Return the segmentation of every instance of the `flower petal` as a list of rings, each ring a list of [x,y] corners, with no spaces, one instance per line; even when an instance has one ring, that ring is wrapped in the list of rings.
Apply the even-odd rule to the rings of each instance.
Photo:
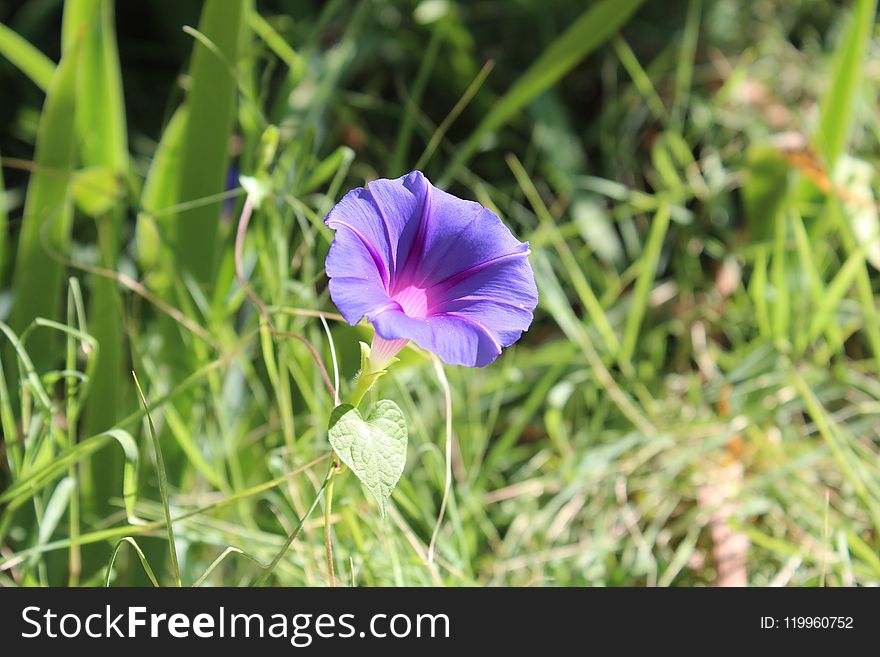
[[[362,279],[349,277],[336,277],[330,279],[329,286],[331,296],[344,318],[350,325],[355,326],[365,315],[368,319],[382,312],[389,307],[397,307],[396,303],[392,302],[384,291],[382,287]]]
[[[398,248],[402,235],[409,224],[417,225],[421,216],[412,219],[414,214],[421,214],[428,183],[419,171],[395,180],[380,180],[370,184],[368,189],[358,188],[348,193],[331,211],[324,222],[337,232],[324,265],[331,280],[330,291],[335,303],[347,321],[354,326],[363,316],[370,317],[388,307],[388,293],[394,274]],[[412,239],[405,237],[404,242]]]
[[[409,338],[422,348],[437,354],[447,364],[474,367],[483,367],[496,359],[501,351],[501,347],[490,332],[478,322],[465,317],[439,315],[423,319],[410,317],[398,309],[391,309],[377,315],[372,321],[378,334],[387,340]]]
[[[435,303],[441,309],[444,303],[472,296],[484,297],[506,302],[531,311],[537,306],[538,294],[533,271],[528,260],[528,244],[525,243],[525,251],[497,257],[461,271],[435,285],[430,291],[433,299],[443,300]]]
[[[407,259],[421,223],[424,212],[424,206],[428,193],[429,184],[421,172],[414,171],[398,179],[381,179],[370,182],[368,188],[370,198],[381,223],[385,242],[388,246],[390,269],[395,273]]]
[[[517,303],[489,297],[484,297],[475,295],[445,302],[441,309],[442,314],[451,317],[461,317],[480,324],[489,332],[500,346],[505,347],[509,346],[516,342],[529,327],[533,319],[532,310]]]
[[[386,306],[389,300],[384,281],[387,272],[384,268],[384,263],[371,245],[365,242],[361,234],[351,230],[339,228],[329,250],[325,265],[326,271],[330,279],[330,291],[334,302],[347,322],[353,325],[357,324],[363,316],[373,314],[378,309]]]
[[[429,209],[424,241],[424,249],[419,265],[419,280],[427,284],[435,284],[461,272],[508,254],[528,252],[528,245],[518,241],[495,213],[472,201],[465,201],[432,186],[430,190]]]

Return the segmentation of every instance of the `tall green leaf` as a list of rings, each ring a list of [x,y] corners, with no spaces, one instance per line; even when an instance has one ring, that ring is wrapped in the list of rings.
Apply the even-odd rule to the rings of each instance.
[[[186,130],[180,178],[179,203],[203,198],[224,191],[228,160],[228,143],[233,123],[237,87],[231,68],[235,66],[245,3],[241,0],[205,0],[198,31],[216,47],[210,50],[200,39],[195,42],[190,71],[191,85],[187,99],[189,118]],[[221,209],[219,202],[197,206],[178,213],[173,229],[173,245],[179,264],[206,287],[212,279],[215,256],[215,244]]]
[[[177,109],[165,127],[153,157],[141,194],[141,206],[145,211],[138,214],[136,232],[136,252],[138,261],[142,269],[149,272],[159,264],[160,244],[159,226],[164,224],[165,231],[170,223],[168,214],[154,215],[173,206],[178,196],[181,162],[188,118],[187,106],[184,104]]]
[[[86,25],[77,81],[78,102],[76,119],[77,139],[83,165],[104,169],[121,184],[128,175],[127,130],[119,58],[115,34],[113,0],[66,0],[63,27],[63,41],[67,43],[82,25]],[[118,417],[119,399],[124,383],[122,375],[123,341],[118,289],[115,280],[96,275],[92,280],[89,314],[90,332],[100,345],[90,397],[87,401],[84,418],[86,433],[91,434],[113,427]],[[95,207],[101,266],[112,271],[116,270],[124,208],[116,202],[108,211]],[[118,486],[113,476],[118,472],[118,453],[108,450],[99,454],[91,464],[96,472],[105,472],[106,476],[92,478],[95,484],[94,499],[101,505]]]
[[[34,158],[34,168],[28,185],[13,281],[14,297],[11,320],[14,330],[20,332],[37,317],[60,319],[63,286],[62,267],[55,254],[67,251],[70,242],[72,223],[72,207],[69,193],[69,185],[75,157],[75,125],[77,64],[81,48],[78,38],[75,46],[66,50],[48,88],[39,123]],[[37,370],[45,368],[54,353],[62,353],[51,349],[53,339],[57,337],[53,332],[36,331],[29,345]]]

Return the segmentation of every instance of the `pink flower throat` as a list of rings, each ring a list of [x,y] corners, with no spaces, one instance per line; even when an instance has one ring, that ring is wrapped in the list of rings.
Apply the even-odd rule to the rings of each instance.
[[[427,290],[413,285],[406,285],[397,288],[391,295],[391,298],[399,304],[404,313],[410,317],[419,318],[427,318],[430,314],[430,306]]]

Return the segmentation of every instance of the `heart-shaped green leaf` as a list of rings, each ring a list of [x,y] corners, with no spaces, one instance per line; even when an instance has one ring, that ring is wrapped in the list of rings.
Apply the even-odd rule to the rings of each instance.
[[[404,416],[397,404],[389,400],[381,400],[367,417],[363,418],[356,408],[348,404],[339,405],[331,415],[328,432],[330,442],[337,455],[352,471],[377,500],[383,517],[385,513],[385,506],[404,469],[407,445],[407,429]]]

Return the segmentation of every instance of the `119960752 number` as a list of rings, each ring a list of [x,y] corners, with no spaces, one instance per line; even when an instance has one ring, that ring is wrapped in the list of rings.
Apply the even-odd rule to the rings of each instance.
[[[850,616],[787,616],[780,619],[769,616],[766,616],[761,618],[761,629],[854,629],[854,618]]]

